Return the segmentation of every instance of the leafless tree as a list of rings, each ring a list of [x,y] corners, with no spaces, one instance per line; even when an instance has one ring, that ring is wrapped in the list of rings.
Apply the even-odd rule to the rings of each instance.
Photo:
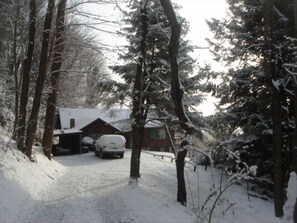
[[[64,47],[66,39],[65,30],[65,16],[66,0],[61,0],[58,6],[58,10],[56,22],[56,27],[55,42],[53,52],[53,60],[51,68],[51,91],[47,100],[47,104],[45,121],[43,139],[42,143],[44,150],[46,156],[51,160],[51,154],[52,142],[54,126],[55,114],[57,103],[57,97],[59,89],[59,81],[62,65],[63,59]]]
[[[19,150],[23,150],[24,148],[24,142],[25,128],[27,112],[28,95],[30,80],[30,76],[31,68],[33,57],[35,43],[36,27],[36,4],[35,0],[30,0],[30,21],[28,41],[28,47],[26,56],[23,62],[23,71],[21,93],[20,100],[19,117],[18,126],[17,133],[18,131],[17,138],[17,143]],[[17,119],[18,115],[16,115]]]
[[[16,139],[16,130],[18,122],[19,110],[19,103],[20,81],[20,77],[19,73],[21,66],[20,67],[23,55],[24,57],[24,53],[22,41],[24,41],[24,30],[26,29],[24,16],[25,14],[26,8],[23,3],[19,0],[10,2],[8,1],[1,2],[1,4],[6,10],[4,17],[7,17],[3,21],[7,20],[8,21],[7,25],[11,25],[9,30],[12,32],[12,42],[11,40],[7,43],[8,47],[7,56],[6,54],[9,69],[11,74],[14,78],[14,88],[15,92],[14,109],[15,119],[14,123],[13,138]]]
[[[105,66],[105,60],[99,47],[94,44],[93,36],[88,35],[87,30],[77,27],[69,26],[67,32],[67,42],[65,48],[65,52],[63,70],[63,74],[60,78],[60,87],[58,99],[58,105],[61,107],[95,107],[100,102],[96,96],[98,94],[97,81],[100,80],[109,78],[109,74],[107,74]]]
[[[50,35],[52,31],[51,26],[55,4],[55,0],[48,0],[48,4],[47,11],[44,23],[43,36],[42,46],[40,58],[39,71],[38,77],[36,83],[35,91],[32,110],[29,119],[27,129],[26,143],[26,147],[25,152],[28,157],[31,158],[33,145],[34,143],[37,127],[39,113],[40,109],[41,101],[44,85],[46,79],[48,60],[49,51]]]
[[[48,69],[52,63],[52,50],[54,43],[54,39],[51,35],[52,32],[51,25],[53,19],[56,15],[54,12],[55,0],[26,1],[16,0],[17,1],[4,0],[0,2],[0,11],[3,22],[0,27],[1,32],[0,37],[1,59],[1,71],[5,69],[1,76],[5,75],[9,76],[5,82],[2,78],[1,84],[6,82],[12,85],[6,88],[12,92],[10,96],[1,100],[1,107],[6,106],[8,99],[11,105],[10,109],[15,111],[11,113],[11,121],[15,117],[15,123],[14,130],[19,148],[25,152],[29,156],[31,156],[34,141],[40,136],[44,117],[44,107],[41,105],[46,104],[46,93],[50,92]],[[83,100],[84,106],[95,106],[98,100],[88,100],[86,93],[95,97],[96,87],[96,78],[107,75],[103,67],[104,56],[100,57],[100,47],[96,46],[94,36],[89,36],[84,39],[78,38],[72,42],[71,49],[77,48],[77,52],[82,54],[77,55],[76,67],[66,66],[62,66],[63,74],[79,74],[81,77],[81,86],[82,92],[80,96]],[[76,26],[79,33],[91,33],[87,23],[82,22],[81,17],[88,16],[96,20],[96,16],[76,10],[78,4],[71,2],[72,6],[67,8],[68,17],[75,19],[82,24],[72,24],[72,27]],[[67,51],[63,56],[68,62],[70,57],[74,56],[73,51]],[[5,117],[8,117],[6,110],[1,108],[0,122],[5,124],[5,120],[1,118],[5,111]],[[83,1],[82,5],[88,3],[105,4],[100,1]],[[100,24],[98,20],[97,23],[92,23],[94,26]],[[1,89],[1,92],[8,93],[6,90]],[[76,81],[75,89],[79,88]],[[2,32],[4,29],[9,31],[6,33]],[[67,32],[71,28],[67,26]],[[66,89],[72,91],[71,87]],[[37,58],[40,58],[39,64]]]
[[[171,29],[171,34],[168,49],[170,59],[171,75],[171,97],[174,103],[175,111],[176,116],[178,117],[181,128],[185,130],[187,134],[192,134],[195,129],[185,112],[183,102],[183,96],[184,92],[180,83],[178,72],[178,65],[177,58],[179,46],[179,42],[181,31],[181,21],[178,21],[175,14],[174,9],[170,0],[160,0],[161,4],[166,15],[170,23]]]
[[[177,57],[179,46],[179,42],[181,31],[181,23],[177,19],[175,14],[174,9],[170,0],[160,0],[163,9],[169,21],[171,28],[171,34],[168,49],[170,59],[171,75],[171,97],[174,103],[175,113],[179,120],[179,123],[182,129],[186,130],[186,134],[191,134],[195,129],[191,123],[184,110],[183,100],[183,96],[184,92],[182,89],[179,78]],[[185,142],[181,144],[180,149],[177,154],[176,163],[178,186],[177,201],[186,206],[187,201],[186,190],[184,176],[184,168],[185,158],[188,150],[184,148],[189,142],[185,141]]]

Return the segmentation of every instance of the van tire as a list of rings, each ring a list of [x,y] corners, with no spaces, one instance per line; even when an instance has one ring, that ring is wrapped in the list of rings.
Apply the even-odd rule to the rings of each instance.
[[[101,148],[99,152],[99,157],[103,159],[104,157],[102,150]]]

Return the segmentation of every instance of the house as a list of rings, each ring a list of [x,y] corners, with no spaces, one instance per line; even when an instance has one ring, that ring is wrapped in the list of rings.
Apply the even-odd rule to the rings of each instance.
[[[144,132],[143,143],[142,149],[152,151],[173,152],[170,138],[169,138],[164,125],[162,122],[158,121],[150,121],[146,123]],[[124,135],[127,140],[128,145],[131,145],[132,123],[132,119],[127,119],[125,120],[120,120],[116,122],[112,122],[111,124],[121,130],[121,134]],[[175,133],[174,131],[170,131],[170,136],[173,141],[174,144],[175,142]]]
[[[108,111],[104,109],[76,108],[59,108],[56,117],[54,137],[58,138],[57,142],[53,147],[53,152],[65,150],[72,153],[82,153],[81,140],[82,137],[87,136],[91,137],[95,140],[104,134],[120,134],[124,135],[127,141],[127,147],[129,147],[131,142],[131,133],[132,119],[130,119],[131,109],[113,109]],[[145,127],[144,140],[143,149],[158,151],[171,151],[171,147],[170,140],[166,133],[164,126],[161,122],[148,122]],[[174,140],[174,132],[171,132],[171,136]]]
[[[58,138],[57,143],[53,147],[53,154],[59,151],[63,152],[78,153],[82,153],[81,138],[87,136],[97,139],[104,134],[116,134],[121,133],[119,129],[109,124],[109,122],[116,121],[123,118],[129,117],[130,113],[128,110],[123,110],[117,115],[117,111],[109,112],[103,109],[77,108],[59,108],[56,117],[54,135],[55,138]]]

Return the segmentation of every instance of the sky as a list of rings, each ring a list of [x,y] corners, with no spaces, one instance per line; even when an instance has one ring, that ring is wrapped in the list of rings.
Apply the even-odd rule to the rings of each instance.
[[[212,34],[209,29],[205,21],[214,18],[218,19],[223,18],[226,14],[227,6],[228,6],[225,0],[171,0],[174,2],[182,6],[182,8],[179,12],[181,16],[185,17],[190,23],[190,31],[188,35],[193,44],[199,47],[207,47],[207,43],[205,38],[211,38]],[[212,56],[208,49],[195,49],[192,56],[198,60],[200,64],[211,64],[214,70],[218,70],[222,69],[221,65],[216,62],[212,60]],[[215,105],[218,100],[214,98],[209,95],[207,95],[203,103],[196,108],[205,116],[208,116],[214,114],[216,107]]]
[[[190,31],[187,37],[192,43],[191,44],[205,49],[195,49],[191,56],[201,64],[207,63],[212,65],[215,70],[221,69],[221,65],[214,61],[213,62],[210,52],[206,49],[207,45],[205,38],[211,38],[212,34],[209,30],[205,20],[209,20],[213,18],[219,19],[225,16],[227,8],[227,4],[225,0],[171,0],[182,7],[179,11],[179,14],[186,19],[190,24]],[[99,32],[97,36],[100,43],[104,47],[106,47],[104,54],[107,60],[107,65],[111,64],[113,65],[118,63],[116,55],[121,46],[125,44],[125,40],[117,37],[116,35],[104,32]],[[119,21],[121,17],[116,7],[112,4],[108,5],[104,5],[88,7],[87,11],[90,10],[94,13],[100,14],[104,18],[110,20],[111,18],[115,21]],[[197,109],[200,111],[206,116],[213,114],[215,110],[215,99],[209,96],[207,96],[203,104]],[[102,26],[102,29],[108,30],[112,32],[121,28],[121,25],[108,25]],[[116,79],[119,78],[115,75],[111,75]]]
[[[209,30],[208,26],[204,20],[209,20],[213,18],[219,19],[224,17],[227,9],[227,4],[225,0],[172,0],[172,2],[176,3],[182,6],[182,8],[179,12],[181,16],[182,16],[188,20],[190,24],[190,31],[187,37],[192,41],[193,45],[197,45],[199,47],[207,47],[207,43],[204,38],[211,38],[212,34]],[[206,61],[210,59],[210,55],[207,55],[208,50],[206,49],[201,50],[196,50],[195,55],[196,58],[200,58],[200,62]],[[202,57],[206,57],[205,59]]]
[[[192,40],[192,44],[201,47],[207,47],[207,43],[204,39],[212,36],[205,21],[206,19],[208,20],[214,18],[218,19],[224,17],[227,7],[227,3],[223,0],[172,0],[172,2],[177,4],[183,7],[179,10],[179,14],[186,19],[190,24],[190,31],[188,35],[188,39]],[[100,14],[103,18],[110,19],[117,21],[121,19],[121,17],[116,7],[112,4],[108,5],[103,5],[97,6],[93,5],[87,9],[90,10],[94,13]],[[101,32],[98,33],[98,38],[103,45],[109,46],[111,50],[115,50],[126,42],[123,39],[119,38],[112,34]],[[211,58],[207,54],[207,49],[197,49],[195,52],[195,58],[201,58],[201,61],[208,60]],[[113,32],[115,30],[119,30],[122,26],[114,25],[107,25],[102,27],[102,29],[108,30]]]

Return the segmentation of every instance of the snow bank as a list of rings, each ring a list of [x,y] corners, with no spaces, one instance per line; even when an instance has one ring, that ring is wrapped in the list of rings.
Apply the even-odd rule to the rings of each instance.
[[[297,176],[295,172],[292,172],[290,175],[290,177],[287,190],[287,198],[288,198],[285,204],[284,209],[284,217],[286,221],[290,221],[293,222],[293,210],[297,197]]]
[[[15,148],[14,143],[6,133],[1,129],[0,140],[0,173],[1,177],[0,184],[1,191],[0,196],[0,222],[20,222],[23,220],[18,218],[18,216],[24,216],[32,205],[41,197],[42,197],[45,190],[60,174],[64,169],[64,167],[54,161],[49,160],[41,153],[40,149],[36,148],[34,149],[34,153],[37,162],[33,163],[21,152]]]
[[[176,202],[177,185],[175,164],[169,154],[156,153],[163,156],[153,156],[153,152],[141,154],[141,177],[136,185],[128,184],[130,167],[131,151],[127,150],[124,159],[101,159],[90,153],[79,155],[54,157],[52,161],[47,159],[39,148],[34,148],[34,154],[37,162],[33,163],[22,153],[13,146],[14,142],[10,143],[11,147],[6,146],[11,138],[0,129],[0,222],[68,222],[76,223],[87,222],[102,223],[119,222],[128,223],[166,222],[170,223],[177,222],[200,223],[207,222],[209,211],[216,196],[213,197],[203,211],[199,212],[212,191],[214,182],[218,187],[221,177],[220,170],[205,171],[203,167],[198,167],[195,173],[192,165],[186,164],[185,173],[188,196],[188,206],[185,207]],[[273,202],[252,197],[248,197],[245,185],[234,185],[225,192],[218,203],[213,214],[212,222],[257,223],[267,222],[272,223],[278,223],[291,222],[292,205],[296,197],[296,175],[292,174],[288,190],[290,194],[285,208],[289,215],[282,219],[274,217]]]

